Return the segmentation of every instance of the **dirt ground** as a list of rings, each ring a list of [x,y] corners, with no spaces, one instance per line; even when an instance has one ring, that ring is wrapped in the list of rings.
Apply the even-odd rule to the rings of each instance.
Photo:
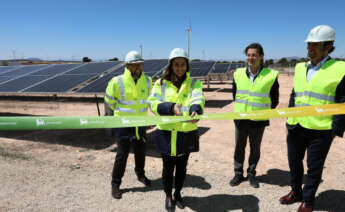
[[[134,211],[164,211],[164,203],[165,197],[161,183],[162,162],[158,154],[154,151],[153,140],[154,129],[150,129],[147,143],[146,174],[153,182],[152,187],[145,187],[137,181],[134,171],[134,159],[131,153],[129,157],[126,171],[121,188],[123,192],[123,198],[119,200],[112,199],[110,182],[113,163],[116,152],[116,146],[113,139],[106,136],[104,130],[68,130],[0,132],[0,211]],[[290,191],[285,129],[285,119],[274,119],[265,131],[261,149],[261,158],[257,170],[257,175],[260,182],[260,188],[256,189],[250,187],[248,182],[244,182],[236,187],[229,187],[229,181],[233,176],[234,125],[232,120],[224,121],[199,121],[201,137],[200,144],[200,152],[191,154],[188,166],[188,173],[182,194],[185,199],[187,207],[183,210],[177,208],[176,211],[262,211],[266,212],[287,211],[296,211],[299,203],[287,206],[280,205],[278,199]],[[325,211],[332,209],[339,212],[345,210],[345,144],[343,138],[336,138],[333,143],[326,162],[322,181],[316,194],[315,211]],[[97,115],[96,103],[40,102],[26,102],[0,101],[0,115],[26,114],[31,115],[93,116]],[[233,111],[232,84],[228,81],[222,84],[216,83],[211,84],[211,89],[205,90],[206,102],[205,113],[215,113]],[[292,76],[281,75],[279,79],[280,87],[280,108],[287,107],[289,94],[292,87]],[[247,144],[246,164],[249,148]]]

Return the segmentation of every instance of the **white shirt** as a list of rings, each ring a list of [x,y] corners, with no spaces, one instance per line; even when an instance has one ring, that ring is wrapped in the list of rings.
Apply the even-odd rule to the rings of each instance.
[[[260,70],[261,69],[257,70],[258,71],[254,74],[253,74],[250,68],[251,67],[248,67],[249,73],[249,75],[251,83],[253,83],[256,76],[259,74]]]
[[[310,61],[308,65],[307,76],[307,81],[309,82],[319,70],[322,66],[323,65],[324,65],[329,58],[329,56],[326,57],[322,60],[315,66],[312,65]]]

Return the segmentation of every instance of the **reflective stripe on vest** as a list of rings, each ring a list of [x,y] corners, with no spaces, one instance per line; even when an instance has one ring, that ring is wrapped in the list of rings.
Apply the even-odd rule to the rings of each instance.
[[[161,97],[163,103],[164,101],[165,103],[165,93],[166,85],[164,81],[161,87],[161,93],[162,99]]]
[[[248,102],[248,100],[235,99],[235,101],[236,103],[247,104],[250,106],[262,108],[270,108],[271,106],[271,104],[257,103],[252,102]]]
[[[266,93],[250,92],[247,90],[237,90],[236,93],[241,94],[248,94],[249,96],[262,97],[270,97],[270,95]]]
[[[303,92],[296,92],[295,94],[296,96],[294,97],[299,97],[306,96],[318,99],[327,101],[331,102],[335,102],[335,98],[334,96],[330,96],[322,94],[320,94],[310,91],[305,91]]]

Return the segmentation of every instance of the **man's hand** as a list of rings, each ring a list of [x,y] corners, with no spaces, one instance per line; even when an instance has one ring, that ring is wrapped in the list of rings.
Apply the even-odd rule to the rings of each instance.
[[[196,111],[192,112],[193,113],[189,116],[193,117],[197,115],[198,115]],[[194,119],[196,120],[191,120],[192,123],[196,123],[200,120],[198,119]]]
[[[173,111],[174,115],[178,116],[182,116],[182,113],[180,111],[182,105],[180,104],[175,104],[173,108]]]

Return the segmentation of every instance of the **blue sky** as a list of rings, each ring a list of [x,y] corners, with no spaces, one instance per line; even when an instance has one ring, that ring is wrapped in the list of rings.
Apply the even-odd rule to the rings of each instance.
[[[265,52],[265,58],[277,58],[295,56],[306,57],[306,45],[304,41],[310,29],[318,24],[328,24],[336,30],[336,50],[332,55],[338,57],[345,57],[345,1],[341,0],[325,1],[312,0],[268,1],[230,1],[198,1],[190,0],[178,1],[130,0],[124,1],[96,0],[92,1],[84,0],[2,0],[0,8],[0,59],[12,58],[14,49],[17,58],[38,57],[44,59],[79,59],[86,55],[95,61],[115,57],[122,59],[129,50],[140,50],[139,45],[143,44],[143,55],[145,59],[158,58],[167,58],[171,50],[176,47],[187,48],[187,34],[185,30],[191,17],[192,26],[191,43],[191,57],[202,59],[220,59],[233,60],[244,59],[243,49],[252,42],[258,42],[263,45]]]

